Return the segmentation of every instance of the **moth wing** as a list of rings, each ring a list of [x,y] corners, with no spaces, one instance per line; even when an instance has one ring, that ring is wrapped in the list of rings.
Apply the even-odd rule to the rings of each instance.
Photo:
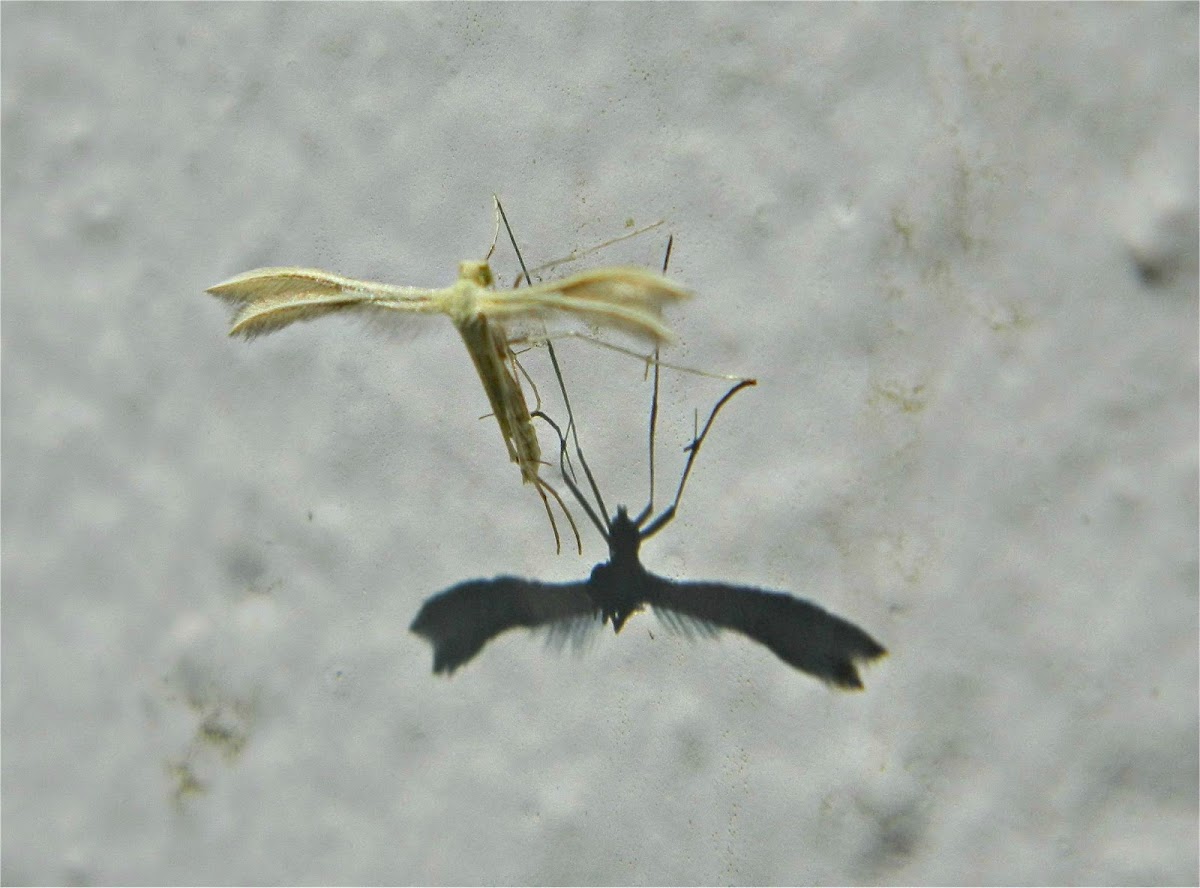
[[[436,297],[440,291],[397,286],[348,278],[316,269],[281,267],[252,270],[209,288],[207,292],[238,307],[231,322],[230,335],[242,335],[250,338],[275,331],[293,323],[342,312],[421,312],[437,310]]]
[[[691,293],[660,274],[633,267],[612,267],[589,270],[560,280],[512,290],[490,291],[481,300],[482,311],[499,320],[532,320],[553,321],[565,316],[579,319],[594,327],[615,329],[634,337],[656,343],[669,343],[677,338],[663,320],[663,308],[690,297]]]

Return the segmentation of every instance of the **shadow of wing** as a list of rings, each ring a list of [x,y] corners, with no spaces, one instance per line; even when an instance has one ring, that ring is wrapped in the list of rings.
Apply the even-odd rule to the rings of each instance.
[[[765,591],[756,588],[704,582],[675,582],[651,575],[645,590],[646,601],[659,611],[668,625],[689,629],[721,628],[739,632],[764,645],[790,665],[838,688],[861,689],[862,685],[856,666],[887,654],[885,649],[861,629],[811,603],[783,593]]]
[[[507,630],[520,627],[533,628],[577,625],[579,618],[591,615],[596,609],[584,582],[557,584],[545,583],[507,576],[486,580],[468,580],[427,599],[409,629],[427,639],[434,647],[433,672],[450,674],[474,657],[490,640]]]

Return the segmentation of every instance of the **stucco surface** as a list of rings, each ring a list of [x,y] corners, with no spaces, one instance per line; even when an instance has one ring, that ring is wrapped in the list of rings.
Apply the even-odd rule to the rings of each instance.
[[[4,4],[3,15],[3,878],[6,883],[789,883],[864,882],[1197,882],[1197,10],[1196,5],[688,5]],[[657,265],[669,230],[677,236],[671,274],[697,294],[672,320],[679,363],[759,378],[722,413],[690,480],[677,521],[644,548],[644,562],[659,574],[788,589],[862,625],[891,650],[858,694],[835,694],[738,636],[689,642],[642,614],[577,657],[517,631],[495,642],[450,681],[430,674],[430,649],[406,629],[424,598],[465,579],[508,573],[551,580],[582,579],[605,551],[589,525],[583,555],[555,554],[541,505],[510,464],[455,330],[440,317],[393,337],[333,318],[248,343],[227,339],[227,312],[204,288],[256,265],[306,265],[394,283],[440,286],[488,247],[497,192],[533,264],[662,218],[667,225],[585,261]],[[647,390],[639,363],[574,340],[558,346],[584,441],[609,505],[645,502]],[[658,502],[674,487],[694,418],[721,394],[721,383],[672,372],[662,386]],[[550,412],[562,416],[544,353],[524,358]],[[517,270],[503,242],[492,262],[505,285]]]

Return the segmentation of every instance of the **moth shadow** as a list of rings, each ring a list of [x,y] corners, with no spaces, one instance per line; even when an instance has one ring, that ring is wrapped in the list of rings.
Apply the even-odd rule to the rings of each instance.
[[[427,599],[409,628],[433,645],[433,672],[449,675],[474,658],[493,639],[512,629],[547,630],[549,646],[581,648],[595,629],[609,621],[618,633],[629,615],[650,606],[669,628],[691,639],[714,637],[724,630],[737,632],[768,648],[788,665],[837,689],[851,690],[863,688],[859,667],[885,655],[887,651],[864,630],[810,602],[782,593],[722,583],[672,581],[642,570],[633,576],[615,577],[612,562],[599,564],[586,582],[547,583],[510,576],[465,581]]]

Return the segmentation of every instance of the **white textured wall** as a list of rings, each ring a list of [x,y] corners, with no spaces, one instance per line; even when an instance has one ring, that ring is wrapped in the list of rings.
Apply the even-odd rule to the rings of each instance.
[[[33,5],[3,4],[3,878],[5,882],[1196,882],[1197,878],[1197,6],[303,5]],[[677,522],[643,552],[656,572],[790,589],[860,623],[892,650],[859,695],[835,695],[741,638],[690,644],[642,615],[577,658],[518,633],[495,643],[450,681],[431,676],[429,648],[406,628],[424,597],[463,579],[505,572],[556,580],[582,577],[604,552],[589,527],[584,558],[554,555],[538,500],[506,462],[480,387],[449,323],[393,341],[344,321],[315,322],[251,344],[226,339],[226,312],[203,288],[254,265],[305,264],[400,283],[442,285],[491,238],[490,194],[499,191],[532,261],[551,258],[663,216],[678,237],[672,273],[699,294],[674,320],[684,339],[678,361],[759,376],[761,386],[732,402],[705,447]],[[645,389],[636,363],[569,342],[560,351],[609,501],[643,502]],[[678,447],[720,386],[673,374],[663,389],[663,494],[680,466]],[[656,263],[664,239],[659,234],[616,247],[597,261]],[[512,253],[501,248],[495,268],[511,282]],[[549,392],[545,363],[531,355],[529,369]]]

